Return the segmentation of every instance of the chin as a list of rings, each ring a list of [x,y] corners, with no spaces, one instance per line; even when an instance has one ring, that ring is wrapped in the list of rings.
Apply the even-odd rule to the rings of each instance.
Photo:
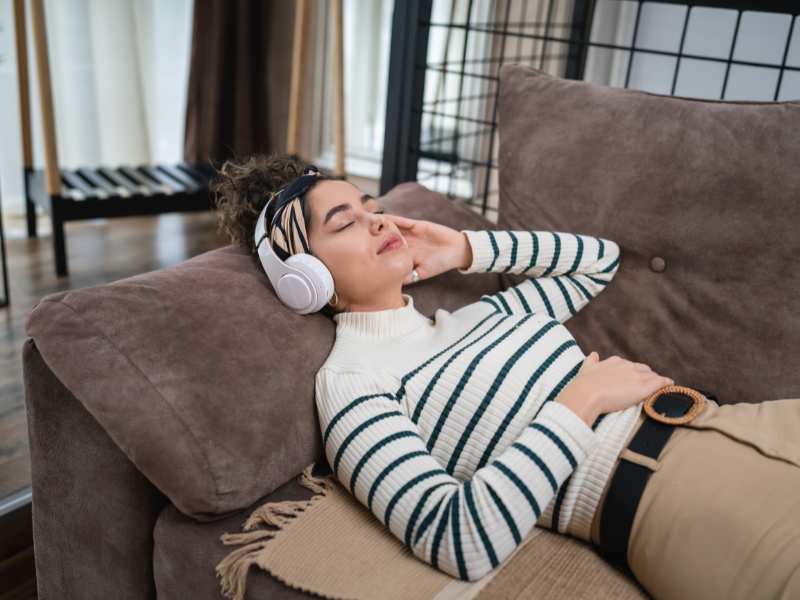
[[[408,253],[404,253],[398,250],[394,252],[395,256],[391,257],[391,261],[386,256],[372,273],[368,273],[366,269],[360,273],[362,277],[378,281],[382,280],[388,285],[398,282],[402,282],[406,275],[410,272],[413,267],[413,262]],[[383,257],[378,256],[379,259]]]
[[[410,271],[413,267],[413,261],[407,248],[401,247],[382,254],[375,255],[380,263],[382,269],[405,270]]]

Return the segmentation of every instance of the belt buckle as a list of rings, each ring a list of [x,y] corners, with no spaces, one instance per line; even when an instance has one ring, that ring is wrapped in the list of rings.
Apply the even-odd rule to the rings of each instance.
[[[701,393],[694,389],[689,387],[677,385],[668,385],[661,388],[652,394],[644,401],[643,410],[652,419],[659,422],[671,425],[681,425],[692,421],[696,416],[700,414],[705,407],[706,399]],[[693,402],[692,407],[684,414],[678,417],[669,417],[657,412],[653,405],[660,395],[668,393],[679,393],[691,398]]]

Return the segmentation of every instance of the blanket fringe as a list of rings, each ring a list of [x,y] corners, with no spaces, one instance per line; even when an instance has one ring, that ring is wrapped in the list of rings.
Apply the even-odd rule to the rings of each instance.
[[[237,600],[244,600],[247,573],[251,565],[255,563],[260,550],[264,548],[266,542],[262,541],[250,544],[232,551],[216,567],[216,573],[220,580],[221,592],[224,596]]]
[[[220,582],[222,595],[233,600],[243,600],[246,588],[246,578],[251,565],[258,563],[260,557],[268,550],[267,545],[270,539],[274,538],[281,529],[320,498],[325,496],[332,483],[331,475],[320,477],[312,475],[314,462],[305,468],[299,478],[299,484],[315,492],[314,496],[306,500],[291,500],[268,502],[255,509],[243,525],[244,533],[224,533],[220,538],[225,545],[245,545],[232,551],[218,563],[215,569]],[[274,525],[278,530],[253,529],[261,524]]]
[[[305,468],[302,473],[300,479],[300,484],[316,492],[324,495],[331,484],[331,475],[321,477],[317,477],[312,474],[314,463],[312,463]]]
[[[251,532],[239,533],[223,533],[220,539],[226,545],[237,545],[249,543],[262,538],[270,538],[274,537],[275,531],[259,529]]]

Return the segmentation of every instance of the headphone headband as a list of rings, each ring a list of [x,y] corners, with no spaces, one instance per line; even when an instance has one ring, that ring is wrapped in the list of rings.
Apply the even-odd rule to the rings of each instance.
[[[289,240],[295,241],[297,232],[287,232],[279,221],[287,204],[296,198],[301,196],[317,182],[320,172],[313,164],[304,169],[303,173],[272,194],[260,213],[256,223],[254,238],[257,252],[261,263],[272,285],[281,301],[297,313],[306,314],[320,310],[333,294],[333,279],[325,264],[308,252],[289,253],[287,249],[279,248],[286,256],[281,259],[273,245],[270,234],[276,226],[283,235],[277,238],[285,243]],[[275,202],[269,233],[266,224],[268,208]],[[305,248],[305,241],[300,233],[301,242]]]

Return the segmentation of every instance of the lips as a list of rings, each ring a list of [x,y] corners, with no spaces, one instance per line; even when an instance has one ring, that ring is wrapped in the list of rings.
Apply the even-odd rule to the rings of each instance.
[[[398,234],[392,234],[383,242],[378,252],[380,254],[388,249],[392,249],[402,244],[402,240]]]

